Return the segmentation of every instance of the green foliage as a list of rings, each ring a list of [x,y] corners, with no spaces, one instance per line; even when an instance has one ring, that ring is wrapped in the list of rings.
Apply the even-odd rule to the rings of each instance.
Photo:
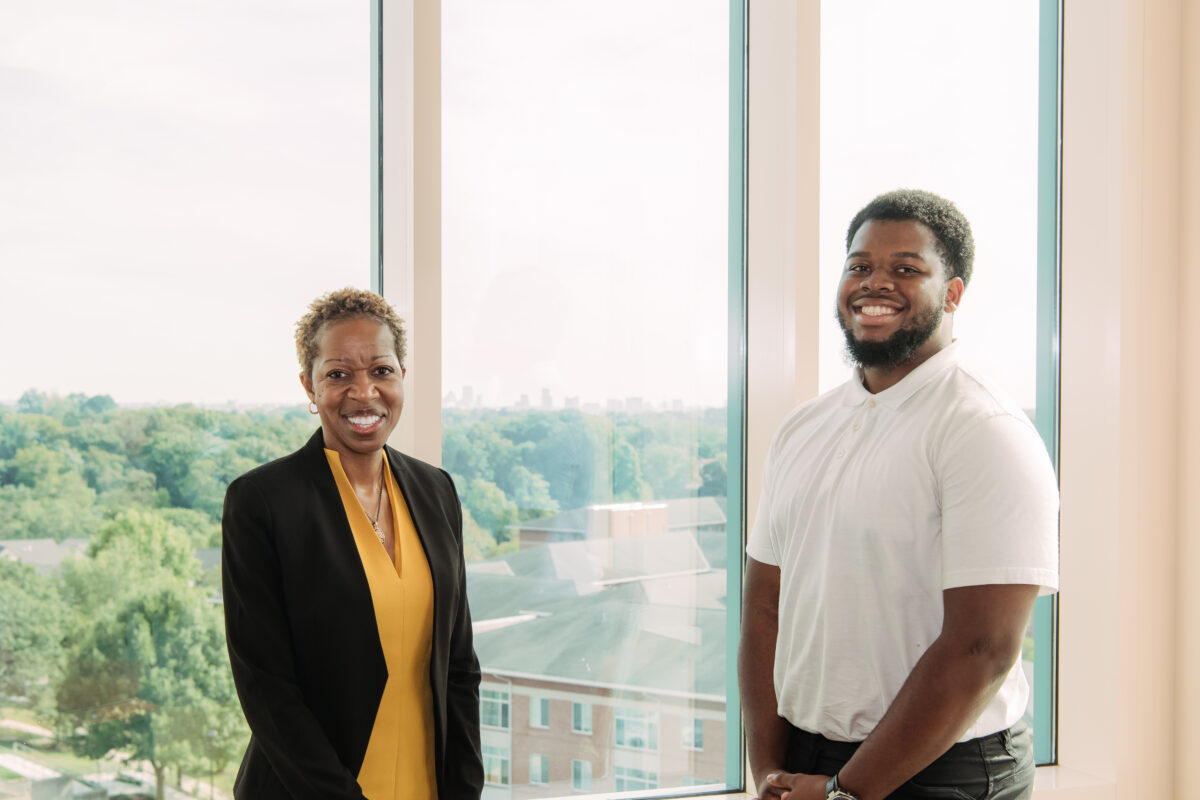
[[[133,759],[145,759],[155,768],[160,798],[166,771],[169,767],[200,772],[211,758],[223,767],[235,756],[245,737],[227,661],[222,620],[219,609],[177,577],[164,573],[150,578],[146,590],[128,595],[122,602],[110,604],[94,615],[89,633],[73,647],[57,697],[60,713],[76,727],[71,742],[77,755],[98,759],[114,749],[129,753]]]
[[[462,504],[469,510],[473,519],[483,530],[488,532],[496,542],[506,541],[511,533],[506,527],[518,522],[518,514],[516,505],[510,501],[499,487],[489,481],[478,477],[465,482],[466,486],[460,496]]]
[[[520,413],[494,410],[448,411],[443,415],[443,465],[454,475],[463,505],[480,533],[465,528],[466,539],[476,536],[480,544],[467,550],[470,561],[477,552],[497,553],[511,541],[506,525],[596,503],[725,494],[725,411],[721,409],[680,412],[649,412],[641,414],[589,415],[576,410]],[[490,535],[497,544],[489,549],[481,533]]]
[[[226,656],[223,623],[219,606],[210,602],[207,590],[192,584],[199,571],[188,532],[171,522],[179,511],[133,510],[118,514],[95,534],[87,557],[65,562],[61,579],[63,598],[70,613],[67,664],[55,694],[61,722],[76,732],[71,742],[77,754],[95,759],[114,749],[151,762],[161,785],[167,767],[200,772],[210,759],[223,765],[236,755],[245,737]]]
[[[463,508],[463,528],[464,558],[468,563],[482,560],[493,556],[497,545],[495,538],[475,521],[469,508]]]
[[[52,694],[51,688],[56,684],[61,668],[64,619],[60,599],[53,580],[42,576],[32,567],[4,559],[0,559],[0,633],[0,695],[25,699],[36,712],[44,714],[49,711]]]
[[[702,496],[717,496],[722,497],[727,494],[727,454],[723,452],[700,466],[700,475],[702,482],[698,494]]]
[[[228,482],[249,469],[297,449],[312,432],[313,422],[301,409],[271,412],[224,412],[190,407],[121,409],[107,396],[70,395],[64,398],[33,391],[24,393],[16,408],[0,408],[0,539],[90,538],[106,519],[129,509],[176,508],[202,513],[212,525],[203,527],[196,519],[185,525],[199,546],[213,546]]]
[[[219,770],[240,753],[246,734],[230,679],[213,573],[202,577],[194,550],[219,545],[221,508],[226,485],[240,473],[299,448],[312,432],[315,422],[304,410],[232,412],[193,407],[121,409],[108,396],[53,396],[30,390],[14,407],[0,408],[0,539],[83,538],[90,542],[87,556],[70,559],[49,579],[19,565],[0,562],[0,692],[25,696],[42,712],[54,705],[79,754],[96,755],[115,748],[152,761],[161,778],[167,768],[202,774],[211,760]],[[453,474],[463,503],[464,549],[469,562],[494,557],[519,547],[508,525],[596,503],[725,494],[725,410],[598,415],[572,410],[522,413],[490,410],[445,413],[442,465]]]

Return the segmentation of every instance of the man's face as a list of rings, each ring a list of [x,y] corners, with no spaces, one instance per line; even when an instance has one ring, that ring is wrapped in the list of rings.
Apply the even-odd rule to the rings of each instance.
[[[838,289],[837,311],[851,357],[863,367],[896,367],[916,358],[918,363],[949,344],[951,339],[950,320],[943,312],[955,310],[964,286],[958,277],[947,280],[945,266],[937,250],[935,236],[928,227],[917,221],[868,220],[857,231],[851,243]]]

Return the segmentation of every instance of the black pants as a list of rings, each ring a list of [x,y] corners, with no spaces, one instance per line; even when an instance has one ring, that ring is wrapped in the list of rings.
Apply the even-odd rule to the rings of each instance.
[[[890,795],[887,800],[1026,800],[1031,796],[1035,767],[1032,752],[1032,738],[1027,726],[1020,721],[1013,728],[953,745],[947,752]],[[793,727],[788,749],[786,766],[789,772],[831,775],[839,771],[855,752],[860,744],[834,741]]]

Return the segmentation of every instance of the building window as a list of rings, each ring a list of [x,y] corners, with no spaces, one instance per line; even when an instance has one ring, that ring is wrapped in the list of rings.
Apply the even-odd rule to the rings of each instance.
[[[592,765],[590,761],[576,760],[572,760],[572,786],[573,790],[581,792],[590,792],[592,789]]]
[[[619,747],[624,747],[634,749],[656,751],[658,747],[658,731],[657,712],[650,712],[618,707],[615,711],[615,744]]]
[[[653,789],[658,788],[658,777],[656,772],[620,766],[615,766],[614,771],[616,791],[629,791],[643,789]]]
[[[483,726],[506,729],[510,728],[510,697],[509,692],[501,690],[481,689],[480,694],[480,724]]]
[[[530,784],[537,785],[547,785],[549,782],[549,760],[547,755],[534,753],[530,755],[529,767],[530,775],[529,780]]]
[[[549,698],[544,698],[530,697],[530,726],[534,728],[549,728]]]
[[[704,745],[703,728],[703,721],[699,718],[684,718],[682,726],[681,737],[681,743],[683,748],[691,750],[703,750]]]
[[[483,763],[486,783],[494,785],[510,786],[510,750],[506,747],[483,745],[482,750]]]
[[[590,734],[592,731],[592,707],[590,703],[572,702],[572,731],[576,733],[585,734]]]

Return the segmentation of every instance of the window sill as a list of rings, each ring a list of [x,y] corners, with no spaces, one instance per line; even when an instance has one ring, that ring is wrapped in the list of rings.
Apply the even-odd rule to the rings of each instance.
[[[1048,766],[1037,768],[1033,800],[1116,800],[1116,783],[1113,779],[1102,778],[1063,766]]]

